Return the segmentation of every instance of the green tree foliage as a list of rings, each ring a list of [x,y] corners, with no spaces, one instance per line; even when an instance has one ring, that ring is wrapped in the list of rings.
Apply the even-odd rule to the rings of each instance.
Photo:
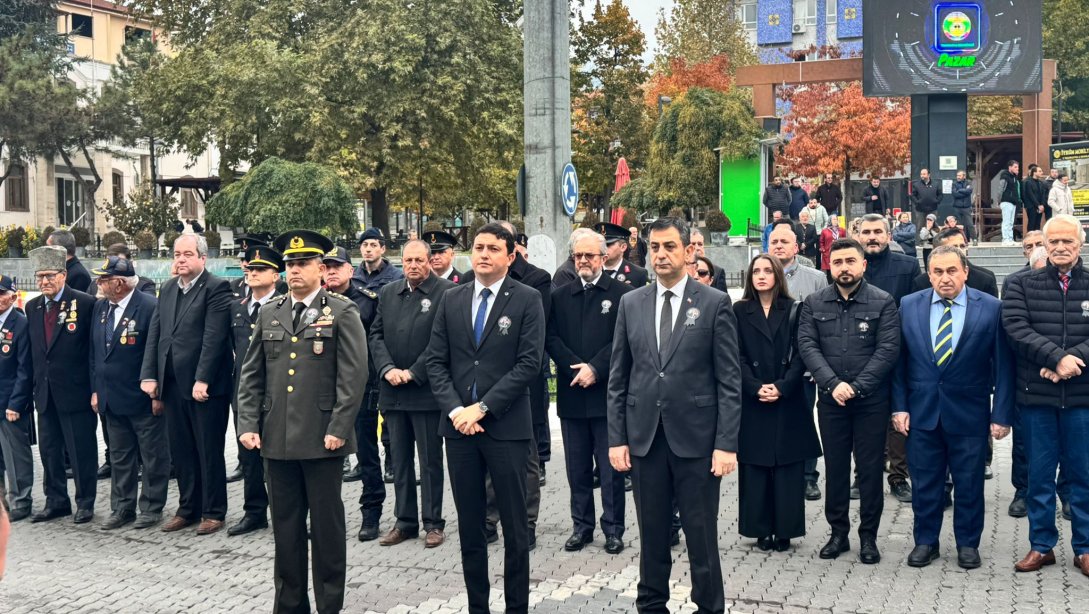
[[[642,58],[645,48],[645,37],[621,0],[611,0],[605,6],[598,0],[589,21],[579,17],[579,24],[572,37],[573,69],[572,80],[574,136],[572,158],[579,173],[580,185],[583,191],[604,201],[612,191],[618,159],[625,157],[630,167],[640,168],[645,161],[650,133],[650,125],[642,98],[647,74]]]
[[[217,193],[207,204],[207,218],[211,223],[265,231],[277,234],[296,228],[315,229],[334,237],[354,234],[358,225],[356,215],[356,198],[349,185],[331,168],[314,163],[296,163],[272,157],[252,169],[243,177]]]
[[[675,0],[668,16],[661,10],[655,31],[659,46],[655,59],[655,73],[668,73],[672,59],[681,58],[691,65],[707,62],[716,56],[725,56],[730,59],[727,65],[731,73],[738,67],[755,63],[756,56],[737,17],[738,0]]]
[[[170,43],[177,53],[140,80],[168,140],[197,155],[214,143],[222,153],[220,175],[228,179],[243,161],[259,163],[273,156],[296,162],[315,162],[332,166],[372,207],[374,225],[388,232],[389,206],[416,208],[421,177],[427,208],[450,212],[484,202],[514,201],[514,178],[521,163],[521,38],[516,26],[522,4],[512,0],[462,0],[458,2],[381,0],[353,3],[334,0],[132,0],[128,3],[172,33]]]
[[[1064,130],[1075,129],[1089,132],[1089,37],[1076,33],[1081,30],[1075,25],[1083,23],[1089,12],[1089,0],[1043,0],[1043,57],[1057,60],[1058,76],[1062,83],[1063,113],[1061,118]],[[1055,95],[1061,95],[1057,83]],[[1051,107],[1057,110],[1058,106],[1057,100]]]
[[[651,147],[650,162],[647,173],[657,196],[659,207],[701,208],[713,204],[717,194],[719,149],[723,158],[730,159],[756,155],[762,133],[753,117],[753,110],[747,93],[736,90],[725,93],[704,88],[693,87],[666,109],[655,131]]]
[[[139,233],[145,231],[151,232],[157,238],[173,226],[178,217],[179,205],[175,198],[159,193],[149,179],[141,178],[129,192],[126,198],[120,201],[104,200],[97,206],[124,236],[134,237]],[[104,243],[107,247],[110,243]]]

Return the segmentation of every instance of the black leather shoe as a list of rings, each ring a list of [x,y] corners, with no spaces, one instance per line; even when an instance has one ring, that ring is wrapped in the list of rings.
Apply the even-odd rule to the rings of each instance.
[[[624,479],[625,491],[630,493],[633,489],[632,480],[630,474],[625,474]]]
[[[486,542],[489,544],[496,543],[498,540],[498,531],[496,527],[490,526],[485,527]]]
[[[905,481],[901,481],[894,484],[890,485],[890,491],[897,500],[903,503],[910,503],[912,500],[912,491],[910,485]]]
[[[384,483],[389,484],[394,484],[394,474],[391,466],[387,463],[384,470],[383,479]]]
[[[939,547],[936,545],[916,545],[907,558],[907,564],[912,567],[926,567],[933,561],[939,558]]]
[[[268,528],[268,523],[266,519],[258,517],[244,516],[238,523],[230,527],[227,531],[228,536],[234,536],[246,534],[258,530]]]
[[[768,551],[774,548],[774,540],[773,536],[768,536],[758,538],[756,544],[757,548],[763,551]]]
[[[993,478],[993,472],[990,464],[986,464],[984,471],[984,479],[989,480]]]
[[[1064,519],[1068,521],[1072,520],[1072,514],[1070,504],[1067,502],[1061,502],[1061,514]]]
[[[594,474],[592,481],[592,488],[595,489],[599,489],[601,485],[600,480],[600,476],[596,474]]]
[[[74,478],[74,473],[71,467],[66,467],[65,470],[65,474],[66,480],[73,480]]]
[[[824,559],[836,559],[841,554],[850,550],[850,543],[848,537],[844,535],[837,535],[833,534],[827,543],[819,552],[819,558]]]
[[[849,498],[852,500],[860,500],[860,490],[856,481],[852,483],[849,493]]]
[[[239,481],[243,479],[243,474],[242,470],[240,466],[238,466],[231,473],[227,474],[226,479],[226,483],[231,483]]]
[[[37,523],[47,521],[58,518],[71,515],[72,513],[70,509],[55,509],[45,508],[40,511],[31,515],[30,517],[31,523]]]
[[[1015,497],[1011,502],[1008,508],[1008,515],[1015,518],[1022,518],[1027,516],[1027,507],[1026,500],[1022,497]]]
[[[613,535],[615,536],[606,536],[606,542],[604,548],[605,552],[611,555],[616,555],[623,551],[625,547],[624,543],[620,537]]]
[[[93,519],[94,513],[92,509],[77,509],[77,510],[73,518],[73,524],[83,524],[89,522]]]
[[[673,547],[680,545],[680,532],[677,530],[671,530],[670,546]]]
[[[820,500],[822,495],[820,488],[815,480],[806,480],[804,499],[812,501]]]
[[[975,569],[981,567],[981,560],[978,549],[969,547],[958,547],[958,566],[965,569]]]
[[[790,548],[790,539],[785,539],[781,538],[775,540],[774,549],[778,552],[787,552]]]
[[[539,486],[542,487],[546,485],[546,471],[545,466],[541,463],[540,467]]]
[[[859,555],[860,562],[870,565],[879,563],[881,559],[880,553],[876,545],[876,540],[871,538],[861,540]]]
[[[360,481],[362,478],[362,470],[360,466],[356,464],[355,468],[348,471],[343,474],[343,482],[349,482]]]
[[[379,538],[379,528],[377,524],[363,524],[357,536],[359,541],[364,542],[375,540]]]
[[[943,509],[947,510],[953,507],[953,499],[951,491],[945,491],[943,499]]]
[[[135,521],[136,516],[134,511],[128,510],[114,511],[110,516],[100,527],[104,530],[114,530],[126,525]]]
[[[29,507],[25,507],[16,509],[9,512],[9,518],[10,522],[16,522],[27,518],[31,515],[31,511]]]
[[[96,476],[97,480],[102,480],[110,478],[112,473],[112,469],[110,463],[105,463],[100,465],[97,471]]]
[[[142,513],[137,516],[132,528],[139,529],[144,529],[152,527],[158,524],[161,520],[161,514],[147,513]]]
[[[592,534],[580,534],[576,531],[566,542],[564,546],[565,551],[571,552],[583,550],[584,546],[592,542]]]

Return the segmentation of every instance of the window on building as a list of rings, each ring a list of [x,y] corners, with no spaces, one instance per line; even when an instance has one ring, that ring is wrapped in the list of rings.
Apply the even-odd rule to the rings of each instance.
[[[185,189],[181,191],[181,195],[180,204],[181,202],[180,213],[181,217],[186,218],[194,218],[198,217],[198,204],[196,196],[193,190],[189,189]]]
[[[793,24],[803,24],[809,26],[815,26],[817,22],[816,0],[795,0],[794,5],[794,11]]]
[[[58,225],[72,226],[86,212],[85,190],[84,185],[80,182],[72,179],[56,178]]]
[[[826,24],[835,24],[837,20],[837,8],[838,0],[826,0]]]
[[[70,14],[71,24],[71,29],[70,34],[77,36],[92,38],[93,36],[93,16],[77,14]]]
[[[126,44],[134,40],[150,40],[152,37],[152,33],[150,29],[129,26],[125,26],[125,36]]]
[[[738,5],[738,20],[746,30],[757,30],[758,11],[757,3],[754,1],[747,1]]]
[[[17,164],[12,164],[10,168],[10,172],[5,182],[5,210],[12,212],[24,212],[29,211],[29,201],[27,171],[25,166]]]
[[[112,173],[112,194],[113,202],[118,203],[123,202],[125,198],[124,179],[124,174],[120,171],[114,170]]]

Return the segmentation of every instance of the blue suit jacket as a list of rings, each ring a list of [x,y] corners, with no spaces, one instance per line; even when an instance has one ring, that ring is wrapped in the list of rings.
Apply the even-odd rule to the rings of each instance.
[[[116,331],[105,320],[109,307],[109,301],[100,300],[96,303],[93,314],[91,336],[91,375],[92,391],[98,394],[99,410],[119,415],[138,415],[151,413],[151,399],[140,390],[141,369],[151,321],[157,307],[156,297],[135,290],[120,319]],[[113,334],[113,342],[108,353],[105,346],[105,334]],[[223,343],[230,344],[229,339],[224,339]]]
[[[25,415],[31,401],[33,370],[27,317],[17,309],[13,309],[0,330],[0,411],[10,409]]]
[[[949,434],[987,436],[990,423],[1012,425],[1015,397],[1015,361],[1001,322],[1001,303],[998,299],[967,287],[967,304],[963,329],[953,356],[940,368],[934,358],[930,328],[931,288],[905,296],[901,304],[902,341],[900,358],[893,379],[892,411],[910,413],[910,429],[935,430],[940,420],[943,429]]]

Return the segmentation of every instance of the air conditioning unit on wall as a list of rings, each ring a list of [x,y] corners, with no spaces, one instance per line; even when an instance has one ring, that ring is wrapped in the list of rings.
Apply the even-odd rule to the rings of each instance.
[[[805,32],[805,28],[804,24],[800,23],[794,23],[792,26],[792,34],[801,34]]]

